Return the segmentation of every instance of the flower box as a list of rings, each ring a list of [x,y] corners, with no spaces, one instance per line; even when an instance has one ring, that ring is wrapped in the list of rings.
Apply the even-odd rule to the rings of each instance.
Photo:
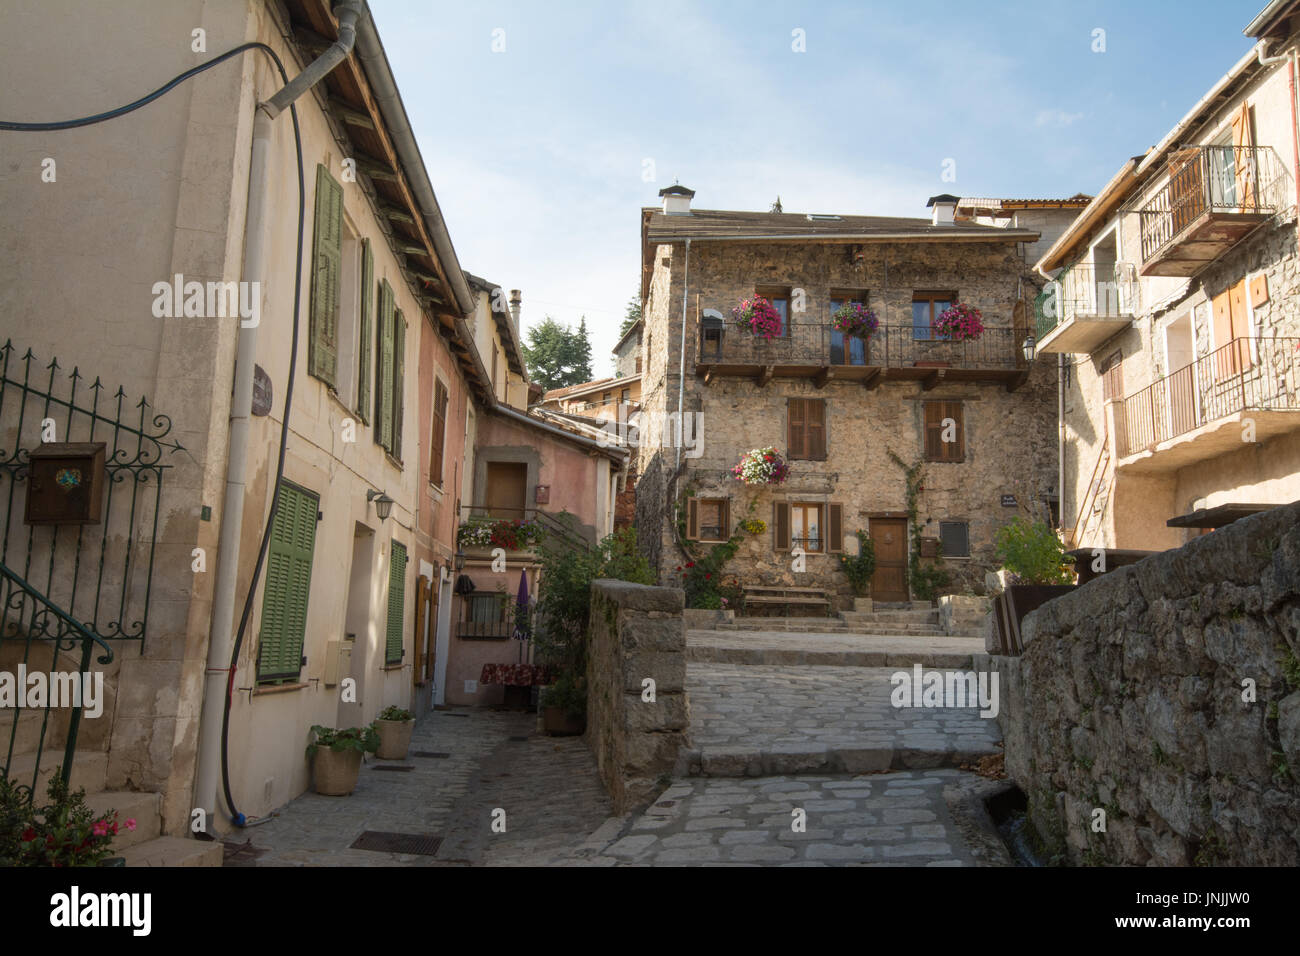
[[[732,309],[733,319],[740,330],[768,340],[783,335],[783,321],[781,315],[767,298],[756,296],[751,299],[742,300],[739,306]]]
[[[767,447],[752,450],[743,456],[740,461],[731,471],[733,477],[749,486],[776,485],[782,484],[789,476],[789,465],[774,447]]]
[[[874,311],[860,303],[850,302],[841,306],[833,315],[832,327],[841,334],[863,338],[869,338],[878,328],[878,319]]]
[[[934,322],[933,331],[937,337],[950,341],[961,341],[979,338],[984,330],[981,311],[964,303],[957,303],[940,313]]]

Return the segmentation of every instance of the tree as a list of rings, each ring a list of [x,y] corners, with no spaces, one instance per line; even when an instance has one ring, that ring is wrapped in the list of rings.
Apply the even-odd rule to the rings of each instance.
[[[639,296],[635,295],[629,300],[625,312],[625,317],[620,326],[618,335],[620,340],[634,324],[642,318],[641,305]]]
[[[547,390],[578,384],[591,379],[590,344],[586,339],[585,316],[578,330],[573,330],[567,325],[562,325],[547,315],[542,322],[528,330],[526,343],[522,348],[531,379]]]

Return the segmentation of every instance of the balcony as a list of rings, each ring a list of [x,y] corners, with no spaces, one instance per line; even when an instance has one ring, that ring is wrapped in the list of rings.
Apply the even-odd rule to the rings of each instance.
[[[1290,205],[1288,173],[1271,147],[1202,146],[1176,152],[1169,162],[1169,181],[1143,206],[1138,209],[1143,276],[1191,276],[1221,255],[1265,221]]]
[[[1134,264],[1121,262],[1104,264],[1079,262],[1066,269],[1035,299],[1037,350],[1044,353],[1089,353],[1130,324],[1140,305],[1141,286]]]
[[[1115,425],[1118,470],[1134,473],[1164,473],[1242,449],[1248,419],[1257,443],[1300,428],[1300,338],[1237,339],[1117,403]]]
[[[1020,347],[1029,332],[1006,327],[987,327],[977,340],[951,341],[932,337],[929,330],[906,325],[882,325],[866,341],[837,332],[827,323],[791,323],[788,335],[765,339],[718,323],[702,326],[695,372],[707,383],[717,377],[752,377],[760,387],[777,377],[814,379],[819,388],[831,380],[857,381],[872,389],[887,380],[918,380],[926,390],[944,381],[1004,383],[1012,391],[1026,380],[1029,370]]]

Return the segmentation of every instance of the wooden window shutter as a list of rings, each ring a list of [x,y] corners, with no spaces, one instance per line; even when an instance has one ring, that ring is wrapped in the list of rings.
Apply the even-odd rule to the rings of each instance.
[[[356,412],[363,425],[370,423],[372,345],[374,304],[372,289],[374,264],[372,247],[369,238],[362,241],[361,290],[357,399]]]
[[[1253,365],[1249,343],[1250,331],[1249,314],[1247,304],[1247,282],[1244,278],[1229,291],[1229,301],[1231,334],[1234,341],[1233,358],[1238,371]]]
[[[1250,299],[1252,307],[1258,307],[1268,302],[1269,297],[1266,273],[1261,273],[1250,281]]]
[[[335,388],[337,381],[338,323],[342,256],[342,227],[343,195],[342,188],[331,176],[324,165],[318,165],[315,200],[309,336],[309,373]]]
[[[687,506],[687,540],[698,540],[698,501],[693,497],[688,499]]]
[[[805,405],[805,400],[798,398],[789,398],[788,403],[787,419],[788,417],[787,457],[791,459],[804,459],[808,457],[807,424]]]
[[[788,502],[775,502],[773,506],[774,551],[789,551],[791,547],[790,523],[791,521],[790,506]]]
[[[1213,316],[1213,343],[1215,352],[1214,369],[1217,378],[1225,378],[1235,373],[1236,369],[1231,349],[1227,348],[1232,338],[1232,316],[1230,300],[1231,290],[1226,290],[1212,300]]]
[[[306,626],[318,505],[316,496],[282,483],[268,550],[267,570],[260,627],[257,663],[258,679],[262,681],[297,679],[301,671],[302,649]]]
[[[807,399],[805,406],[805,412],[807,452],[807,457],[812,460],[825,461],[827,457],[825,414],[825,401],[821,399]]]
[[[401,662],[403,655],[403,634],[405,573],[407,562],[407,554],[405,546],[396,541],[392,541],[388,595],[385,652],[385,664],[396,664]]]
[[[448,401],[448,393],[442,382],[438,381],[435,388],[435,396],[431,442],[430,482],[441,487],[443,482],[444,452],[446,427],[446,412]]]
[[[416,577],[416,596],[414,614],[413,649],[414,649],[412,671],[414,684],[419,685],[423,682],[426,663],[431,654],[425,647],[426,614],[430,589],[430,579],[422,574]]]
[[[406,324],[403,312],[399,308],[395,313],[394,323],[393,394],[392,398],[393,416],[392,438],[388,450],[398,461],[402,461],[402,446],[404,411],[404,372]]]
[[[964,410],[962,402],[958,401],[945,402],[945,418],[951,418],[955,424],[955,442],[946,444],[946,448],[948,452],[948,461],[963,462],[965,457],[964,436]]]
[[[844,537],[843,528],[843,507],[841,503],[829,503],[828,508],[828,549],[830,553],[844,552],[843,541]]]
[[[731,529],[729,508],[730,504],[729,499],[725,499],[720,502],[720,517],[721,535],[723,540],[729,540],[731,536]]]
[[[924,444],[926,460],[935,461],[943,461],[942,425],[944,402],[925,402],[923,406],[924,412]]]
[[[380,285],[380,310],[378,326],[378,341],[376,371],[376,422],[375,437],[377,442],[386,449],[390,448],[392,443],[393,409],[392,404],[393,391],[391,385],[393,373],[394,313],[393,290],[386,279]]]

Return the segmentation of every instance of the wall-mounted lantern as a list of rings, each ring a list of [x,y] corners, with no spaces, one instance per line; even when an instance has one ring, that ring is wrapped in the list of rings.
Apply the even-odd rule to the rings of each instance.
[[[390,516],[394,500],[382,492],[371,489],[367,491],[367,502],[373,501],[375,505],[377,515],[381,521],[385,520]]]

